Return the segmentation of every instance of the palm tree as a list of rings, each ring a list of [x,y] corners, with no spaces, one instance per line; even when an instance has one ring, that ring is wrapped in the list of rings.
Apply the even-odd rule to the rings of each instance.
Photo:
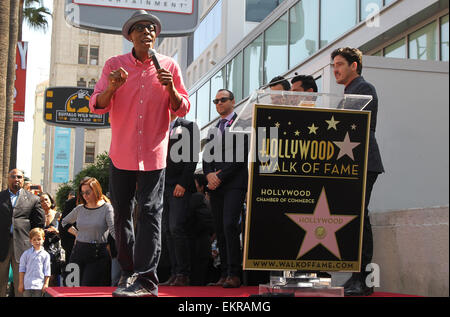
[[[16,51],[17,41],[22,39],[22,24],[24,19],[33,28],[46,30],[48,25],[47,16],[51,15],[48,9],[44,7],[42,0],[12,0],[9,5],[2,5],[1,22],[1,36],[2,48],[0,54],[6,56],[8,65],[0,64],[1,73],[7,75],[4,79],[6,84],[0,83],[0,140],[0,166],[0,175],[5,175],[8,170],[16,165],[17,139],[18,123],[13,121],[14,85],[15,77]],[[5,189],[7,184],[6,179],[0,179],[0,188]],[[16,145],[11,150],[11,144]],[[7,44],[4,49],[2,47]]]
[[[0,150],[0,183],[3,189],[3,183],[4,167],[2,163],[4,154],[3,151],[5,132],[5,124],[7,120],[6,114],[7,106],[6,108],[7,99],[6,95],[7,87],[7,70],[8,62],[9,40],[9,31],[10,9],[10,4],[7,0],[0,8]]]

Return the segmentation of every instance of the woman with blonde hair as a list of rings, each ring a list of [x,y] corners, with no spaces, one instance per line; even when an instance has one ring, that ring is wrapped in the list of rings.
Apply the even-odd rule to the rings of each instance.
[[[70,259],[70,263],[74,263],[78,265],[80,270],[80,286],[110,286],[110,258],[107,248],[107,238],[109,233],[115,238],[113,215],[113,208],[108,199],[102,192],[101,186],[97,179],[91,177],[83,179],[79,186],[77,200],[78,206],[73,209],[62,221],[63,228],[76,222],[77,228],[71,227],[67,230],[76,236],[75,244]]]

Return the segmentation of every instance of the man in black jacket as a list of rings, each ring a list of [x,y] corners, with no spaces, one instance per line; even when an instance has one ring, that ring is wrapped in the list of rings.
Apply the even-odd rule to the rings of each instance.
[[[17,169],[12,169],[8,175],[8,189],[0,192],[0,297],[5,297],[9,274],[10,264],[13,270],[13,274],[15,290],[15,297],[20,296],[17,290],[19,283],[19,264],[20,258],[24,251],[31,248],[29,233],[30,230],[37,227],[44,228],[45,222],[45,215],[41,205],[39,197],[34,195],[28,191],[23,189],[24,180],[24,176],[23,172]]]
[[[172,114],[170,128],[170,136],[167,159],[167,163],[165,179],[164,204],[162,228],[171,263],[172,274],[168,281],[160,285],[181,286],[188,286],[191,268],[190,249],[188,235],[188,214],[190,197],[196,189],[193,177],[198,160],[199,144],[199,133],[197,125],[195,123],[179,118]]]
[[[213,101],[220,116],[219,123],[208,132],[208,139],[203,154],[203,171],[207,179],[210,196],[211,210],[214,218],[221,263],[221,277],[215,285],[230,288],[240,287],[241,258],[240,243],[240,220],[242,207],[245,199],[248,179],[248,139],[246,134],[233,134],[229,132],[229,128],[236,119],[237,115],[234,111],[235,100],[232,91],[222,89],[217,92],[216,97]]]
[[[337,83],[345,85],[345,94],[366,95],[371,95],[374,99],[363,109],[371,111],[368,161],[367,174],[365,203],[363,237],[361,272],[353,274],[351,278],[344,284],[344,294],[347,296],[354,296],[369,295],[373,293],[373,287],[368,287],[366,284],[367,273],[365,271],[367,265],[371,263],[373,252],[373,239],[368,207],[373,186],[379,174],[384,172],[381,156],[375,136],[378,106],[378,97],[374,86],[364,80],[362,76],[362,54],[358,49],[346,47],[335,50],[330,57],[333,60],[334,72]]]

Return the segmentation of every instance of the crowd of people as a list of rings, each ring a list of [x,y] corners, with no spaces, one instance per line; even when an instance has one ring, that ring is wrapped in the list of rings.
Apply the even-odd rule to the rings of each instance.
[[[234,93],[226,88],[218,90],[213,101],[220,119],[217,124],[210,128],[203,146],[202,170],[196,172],[200,149],[200,134],[196,123],[182,119],[191,107],[178,64],[171,58],[158,54],[149,54],[161,29],[161,23],[157,17],[142,10],[136,12],[123,24],[122,35],[133,44],[132,52],[108,59],[90,101],[90,111],[101,115],[109,111],[112,134],[110,153],[109,197],[105,196],[97,179],[90,177],[83,179],[76,191],[57,212],[54,200],[50,193],[42,193],[37,197],[23,188],[25,175],[16,168],[9,173],[8,190],[0,192],[0,296],[5,296],[9,266],[13,269],[15,295],[39,296],[50,286],[64,285],[69,275],[65,269],[68,264],[76,264],[79,270],[79,286],[117,286],[112,295],[118,297],[137,297],[158,296],[158,285],[178,286],[205,285],[236,289],[242,285],[242,257],[243,225],[248,177],[248,160],[249,142],[247,134],[242,140],[228,130],[236,119]],[[367,215],[370,192],[378,174],[383,171],[375,136],[377,101],[375,89],[361,77],[362,55],[357,49],[344,48],[335,51],[331,57],[334,64],[337,83],[345,85],[347,93],[370,94],[375,97],[367,109],[372,111],[369,163],[369,175],[367,184],[363,252],[363,263],[370,263],[372,248],[370,221]],[[312,76],[298,75],[290,82],[282,77],[275,77],[270,84],[270,89],[317,92],[317,86]],[[365,276],[363,271],[354,274],[345,287],[347,295],[368,295],[372,290],[363,283]],[[167,259],[165,265],[171,267],[165,281],[160,281],[163,269],[161,255]]]

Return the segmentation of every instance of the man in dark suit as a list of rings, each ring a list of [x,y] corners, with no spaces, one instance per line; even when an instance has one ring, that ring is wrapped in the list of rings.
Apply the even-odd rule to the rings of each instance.
[[[23,172],[17,169],[12,169],[8,175],[8,189],[0,192],[0,297],[5,297],[10,264],[13,270],[13,274],[15,291],[15,296],[21,296],[18,292],[19,278],[19,264],[20,258],[24,251],[31,247],[29,236],[29,231],[36,227],[44,228],[45,222],[45,215],[40,203],[40,198],[23,189],[24,180],[24,176]]]
[[[235,134],[228,132],[237,115],[234,111],[235,100],[232,91],[222,89],[217,92],[216,97],[213,101],[216,105],[216,109],[220,116],[219,123],[208,132],[208,139],[203,154],[203,170],[208,182],[208,187],[210,194],[211,209],[215,222],[216,231],[221,263],[221,277],[215,285],[227,288],[235,288],[240,286],[241,261],[240,240],[241,229],[240,224],[241,211],[245,198],[248,179],[248,139],[246,134]]]
[[[345,85],[345,94],[366,95],[371,95],[374,99],[363,109],[371,111],[368,161],[367,174],[365,203],[363,237],[361,272],[357,273],[353,273],[352,277],[344,284],[344,294],[347,296],[354,296],[369,295],[373,293],[373,288],[366,285],[366,281],[367,274],[365,270],[367,265],[371,263],[373,252],[373,239],[368,207],[373,186],[379,174],[384,172],[381,156],[375,136],[378,106],[378,97],[374,86],[364,80],[362,76],[362,53],[357,49],[346,47],[335,50],[330,57],[333,61],[334,73],[337,83]]]
[[[188,235],[188,214],[190,197],[196,190],[193,176],[195,171],[198,160],[199,146],[199,133],[197,125],[195,123],[179,118],[174,114],[171,115],[170,133],[165,180],[164,201],[162,228],[170,258],[172,274],[169,280],[161,285],[180,286],[188,286],[190,282],[189,278],[191,271],[190,249]]]

